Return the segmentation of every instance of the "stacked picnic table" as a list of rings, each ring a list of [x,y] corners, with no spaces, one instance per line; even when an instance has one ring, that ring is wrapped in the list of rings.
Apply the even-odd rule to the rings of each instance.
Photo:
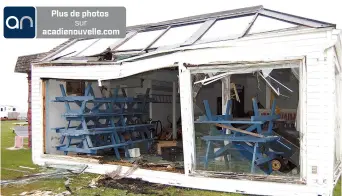
[[[146,94],[142,97],[128,97],[124,89],[121,89],[124,94],[120,98],[118,94],[119,88],[115,88],[112,97],[96,97],[90,82],[85,89],[84,96],[67,96],[63,85],[60,85],[62,96],[54,98],[53,102],[64,102],[66,111],[62,116],[67,124],[63,127],[52,128],[61,135],[60,142],[56,149],[62,151],[66,154],[70,152],[91,154],[95,154],[100,150],[113,149],[117,159],[121,159],[120,153],[120,149],[124,152],[125,157],[129,157],[128,149],[133,147],[135,143],[146,143],[148,150],[153,140],[151,128],[155,125],[148,123],[142,123],[142,116],[148,114],[147,108],[149,102],[154,101],[149,98],[149,89],[146,90]],[[75,103],[79,109],[71,109],[70,103]],[[70,126],[76,122],[77,126]]]
[[[274,121],[281,117],[275,113],[275,100],[274,100],[270,115],[260,115],[256,99],[252,98],[253,104],[254,115],[249,118],[251,119],[234,119],[231,113],[232,100],[228,100],[228,102],[225,115],[213,115],[207,100],[204,100],[205,111],[205,115],[201,116],[195,123],[210,124],[214,124],[219,127],[223,128],[218,135],[206,135],[201,138],[207,143],[204,164],[206,170],[210,161],[223,156],[226,163],[228,166],[228,159],[226,155],[228,154],[231,147],[232,146],[239,151],[241,155],[251,162],[251,173],[255,173],[257,167],[259,168],[267,174],[270,174],[274,171],[286,171],[291,166],[287,165],[289,158],[294,154],[294,148],[279,135],[274,133],[273,130]],[[215,153],[213,149],[213,144],[219,145],[221,147]],[[262,130],[263,125],[268,124],[267,130]],[[243,129],[238,125],[244,125]],[[230,133],[226,131],[230,129]],[[283,151],[276,151],[280,149]]]

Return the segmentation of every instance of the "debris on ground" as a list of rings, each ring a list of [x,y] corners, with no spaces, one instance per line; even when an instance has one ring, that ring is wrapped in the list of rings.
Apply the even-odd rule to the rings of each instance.
[[[31,173],[28,171],[20,170],[8,168],[2,168],[2,169],[10,171],[20,172],[25,173]]]
[[[128,160],[100,160],[101,165],[102,164],[110,164],[124,166],[131,167],[135,165],[139,165],[139,168],[152,170],[159,171],[164,171],[178,173],[184,173],[184,167],[181,162],[172,162],[163,160],[159,160],[157,157],[156,160],[151,160],[150,161],[151,157],[146,157],[142,156],[134,159]]]
[[[96,186],[97,187],[102,187],[126,190],[129,192],[143,194],[150,194],[152,190],[159,190],[163,189],[167,186],[165,185],[157,184],[144,181],[140,179],[126,178],[135,172],[139,167],[138,162],[142,160],[140,159],[137,161],[133,162],[133,167],[130,167],[125,173],[121,175],[122,171],[122,167],[120,166],[115,170],[111,172],[107,172],[104,176],[100,175],[95,179],[93,184],[93,180],[91,184]]]
[[[12,180],[5,180],[0,182],[1,186],[5,186],[11,184],[18,184],[30,182],[30,183],[37,180],[45,178],[56,178],[61,177],[66,175],[70,175],[70,172],[66,171],[61,171],[57,170],[57,171],[48,172],[38,173],[39,174],[26,175],[23,177]]]
[[[35,168],[23,166],[18,166],[21,168],[26,169],[35,170]]]
[[[127,178],[115,179],[108,177],[107,177],[100,179],[98,182],[98,186],[101,187],[111,188],[123,190],[127,190],[129,192],[137,194],[150,194],[154,193],[152,191],[162,190],[167,187],[167,185],[157,184],[152,183],[139,179]]]
[[[97,186],[98,180],[103,176],[101,175],[100,175],[96,178],[92,179],[90,184],[88,186],[91,188],[97,188]]]
[[[103,175],[99,175],[98,177],[92,179],[88,187],[93,188],[97,188],[98,182],[101,179],[106,178],[114,180],[118,180],[126,177],[130,175],[135,171],[138,169],[138,165],[134,165],[134,166],[128,169],[125,173],[121,175],[122,167],[120,166],[117,167],[117,169],[111,172],[107,172],[103,177]]]
[[[65,196],[70,195],[72,194],[68,191],[65,191],[61,193],[53,193],[52,191],[48,191],[34,190],[36,191],[26,192],[22,192],[22,193],[18,195],[21,196]]]
[[[67,191],[70,191],[68,192],[72,193],[72,191],[69,185],[70,185],[70,180],[68,177],[67,179],[64,183],[64,185]]]
[[[3,186],[10,184],[18,184],[36,181],[37,180],[47,178],[55,178],[64,177],[70,175],[77,175],[83,173],[88,166],[87,165],[83,166],[84,165],[80,166],[74,166],[74,168],[60,169],[54,169],[47,172],[42,172],[42,173],[26,175],[23,177],[12,180],[5,180],[0,183]]]
[[[50,163],[46,162],[45,165],[45,167],[50,168],[64,169],[70,172],[70,173],[79,174],[83,173],[88,167],[88,165],[83,165],[85,164],[80,165],[74,164],[70,165],[72,164],[62,164]]]
[[[111,172],[106,173],[105,176],[106,177],[108,177],[115,180],[116,179],[121,179],[130,175],[135,171],[138,169],[138,165],[133,165],[133,167],[131,167],[122,175],[120,175],[121,171],[122,171],[122,167],[120,166],[115,170]]]

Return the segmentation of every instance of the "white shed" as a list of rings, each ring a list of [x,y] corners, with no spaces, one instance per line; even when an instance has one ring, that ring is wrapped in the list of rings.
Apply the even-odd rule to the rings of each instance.
[[[127,27],[127,36],[122,39],[74,39],[32,65],[31,101],[32,105],[32,156],[34,164],[43,165],[47,162],[66,164],[88,164],[87,172],[102,174],[116,169],[122,163],[116,159],[131,160],[128,150],[138,148],[143,159],[150,160],[161,159],[151,147],[161,145],[167,138],[163,133],[171,135],[181,152],[175,155],[178,167],[159,169],[141,166],[129,176],[152,182],[201,189],[262,195],[332,195],[333,189],[341,173],[341,136],[342,100],[341,96],[342,34],[333,24],[283,13],[257,6],[178,19],[151,24]],[[76,154],[108,156],[115,160],[101,164],[90,156],[72,156]],[[159,121],[164,128],[162,132],[156,127],[152,129]],[[131,168],[127,165],[122,168],[122,174]],[[145,149],[145,140],[149,145]]]

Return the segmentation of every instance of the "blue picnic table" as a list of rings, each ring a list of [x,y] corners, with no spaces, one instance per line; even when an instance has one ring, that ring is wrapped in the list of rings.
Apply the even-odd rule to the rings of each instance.
[[[258,167],[266,173],[271,174],[273,170],[277,170],[280,169],[277,160],[285,153],[275,151],[269,148],[268,144],[280,142],[280,137],[273,134],[273,129],[274,121],[280,118],[280,116],[275,114],[275,99],[273,102],[271,112],[269,115],[260,115],[256,99],[252,98],[254,114],[250,119],[234,119],[230,112],[232,101],[228,100],[225,114],[221,115],[216,115],[212,114],[209,104],[207,100],[203,101],[205,109],[205,115],[199,117],[199,119],[194,123],[201,124],[214,124],[223,128],[218,135],[207,135],[202,137],[202,140],[206,141],[206,151],[204,161],[204,166],[206,170],[208,167],[209,161],[216,159],[215,158],[223,156],[227,165],[228,162],[227,155],[231,147],[232,146],[239,151],[241,155],[251,161],[251,173],[255,173],[255,168]],[[213,144],[218,143],[221,147],[215,152],[213,150]],[[243,130],[235,127],[232,125],[243,125],[247,128]],[[262,126],[266,123],[268,123],[268,128],[266,131],[262,130]],[[227,129],[231,131],[231,133],[227,134]],[[224,141],[229,141],[229,143],[225,145]],[[278,144],[282,146],[286,144]]]

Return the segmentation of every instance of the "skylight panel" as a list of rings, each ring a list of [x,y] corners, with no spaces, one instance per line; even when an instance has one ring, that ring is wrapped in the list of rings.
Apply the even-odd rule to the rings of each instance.
[[[296,25],[278,20],[259,15],[251,28],[249,32],[249,34],[272,31],[277,30],[289,28],[296,27]]]
[[[99,39],[90,39],[86,40],[82,40],[78,41],[56,55],[51,59],[54,59],[60,57],[69,57],[76,56],[81,52],[98,40]]]
[[[145,32],[141,32],[134,36],[121,46],[116,50],[121,50],[138,49],[142,49],[146,47],[155,40],[158,36],[164,32],[164,29],[160,30],[158,30]]]
[[[196,24],[184,26],[176,27],[172,28],[165,33],[158,41],[151,46],[152,47],[168,46],[177,44],[181,44],[183,43],[189,38],[199,29],[202,24],[203,23],[199,24]]]
[[[214,25],[204,34],[200,40],[209,40],[217,38],[234,37],[238,37],[242,35],[246,29],[248,25],[253,19],[254,16],[244,16],[246,17],[233,18],[216,21]]]
[[[96,42],[88,48],[79,54],[78,56],[89,56],[97,54],[101,54],[99,53],[103,52],[112,45],[117,42],[123,39],[117,38],[113,38],[107,39],[103,38]]]

